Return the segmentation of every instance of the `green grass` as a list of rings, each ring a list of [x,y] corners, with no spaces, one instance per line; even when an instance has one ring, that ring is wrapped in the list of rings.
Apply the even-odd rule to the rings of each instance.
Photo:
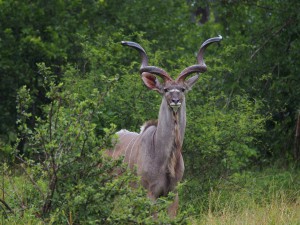
[[[24,170],[17,169],[15,168],[11,170],[4,165],[2,169],[6,172],[1,171],[0,180],[0,198],[6,202],[12,210],[11,212],[2,204],[0,208],[0,224],[6,225],[23,225],[44,224],[41,218],[36,215],[38,211],[42,204],[37,200],[40,199],[40,193],[36,188],[42,189],[46,189],[46,183],[41,180],[36,181],[34,185],[28,175],[23,172]]]
[[[283,199],[282,198],[282,202],[275,201],[268,204],[262,206],[256,204],[250,205],[240,210],[235,211],[229,208],[224,208],[217,213],[209,211],[206,215],[202,215],[200,219],[196,220],[192,218],[192,224],[240,224],[248,225],[253,224],[261,225],[272,224],[276,225],[279,224],[289,224],[293,225],[296,224],[300,224],[300,202],[291,203]]]
[[[274,199],[270,202],[266,200],[266,203],[262,204],[257,203],[252,199],[248,199],[238,198],[234,198],[226,202],[227,206],[221,207],[216,211],[209,208],[206,214],[201,215],[198,219],[192,219],[192,224],[234,224],[238,225],[242,224],[246,225],[255,224],[260,225],[275,224],[273,225],[282,224],[289,224],[293,225],[296,224],[300,224],[300,199],[292,202],[282,194],[278,199]],[[241,201],[244,206],[239,209],[235,208],[238,203],[239,205]]]
[[[208,207],[197,216],[191,219],[191,224],[225,224],[248,225],[253,224],[257,225],[280,224],[284,225],[289,224],[293,225],[300,224],[300,171],[280,171],[271,169],[261,172],[246,172],[242,174],[235,174],[230,179],[222,180],[218,183],[214,189],[209,192],[208,197]]]

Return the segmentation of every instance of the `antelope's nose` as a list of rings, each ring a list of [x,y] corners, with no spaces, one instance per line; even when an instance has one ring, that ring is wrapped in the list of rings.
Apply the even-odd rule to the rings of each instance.
[[[177,104],[180,102],[179,98],[172,98],[172,103]]]

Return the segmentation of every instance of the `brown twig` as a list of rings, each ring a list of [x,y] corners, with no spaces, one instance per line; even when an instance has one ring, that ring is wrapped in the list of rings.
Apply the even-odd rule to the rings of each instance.
[[[8,209],[10,213],[14,213],[10,206],[4,201],[5,200],[0,199],[0,202]]]
[[[300,110],[298,113],[296,125],[295,135],[294,144],[294,157],[297,161],[298,160],[300,159]]]
[[[52,200],[54,193],[55,192],[58,178],[57,177],[57,170],[54,157],[55,156],[51,155],[52,159],[52,167],[53,173],[52,173],[50,182],[49,187],[48,193],[45,199],[44,205],[43,206],[42,211],[44,215],[48,213],[50,211],[52,203]]]

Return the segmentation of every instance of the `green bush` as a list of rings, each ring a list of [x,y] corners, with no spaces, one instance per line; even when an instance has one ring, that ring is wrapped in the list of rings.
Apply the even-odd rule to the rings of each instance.
[[[210,83],[213,87],[210,74],[203,76],[197,90],[192,90],[188,97],[188,117],[186,134],[184,143],[183,152],[186,168],[186,174],[187,180],[183,194],[184,204],[191,205],[197,209],[208,206],[207,195],[216,184],[221,177],[225,178],[234,173],[238,173],[257,165],[261,165],[261,150],[264,144],[260,141],[260,137],[266,132],[265,127],[268,116],[261,115],[262,102],[249,98],[248,94],[228,96],[209,87]],[[207,88],[203,88],[203,82]]]
[[[210,166],[214,165],[219,167],[222,171],[222,173],[239,171],[251,165],[252,160],[258,159],[259,153],[258,148],[260,144],[258,136],[265,132],[264,126],[266,118],[261,116],[259,112],[261,105],[259,102],[253,102],[248,99],[247,95],[243,96],[234,96],[227,106],[227,96],[221,94],[218,96],[210,96],[205,105],[197,105],[189,111],[189,115],[188,130],[186,135],[185,144],[186,149],[188,149],[187,158],[193,160],[191,163],[192,170],[199,170],[203,164],[207,165],[207,161],[214,162]]]
[[[115,125],[111,124],[109,128],[97,128],[96,122],[101,118],[103,107],[103,98],[110,92],[111,82],[102,83],[102,87],[107,85],[104,92],[100,92],[95,88],[91,88],[92,84],[83,78],[78,77],[74,68],[69,67],[60,83],[56,83],[52,73],[44,64],[40,64],[39,69],[44,79],[44,83],[49,103],[43,106],[43,116],[36,119],[36,123],[33,129],[26,125],[32,114],[26,112],[32,102],[30,95],[30,90],[24,87],[19,90],[18,109],[20,116],[18,121],[20,137],[27,140],[23,156],[15,151],[16,161],[15,169],[20,165],[19,174],[12,173],[10,168],[4,168],[5,178],[11,182],[2,188],[6,193],[12,186],[25,188],[17,193],[10,191],[6,200],[13,210],[13,215],[7,214],[7,221],[16,221],[31,213],[34,218],[40,218],[50,224],[62,224],[66,223],[77,224],[136,224],[171,223],[170,218],[166,217],[168,203],[169,205],[171,197],[159,200],[155,203],[148,199],[144,189],[140,187],[133,188],[139,181],[135,174],[128,170],[126,165],[122,165],[122,160],[112,160],[104,155],[105,150],[113,147],[111,141],[115,131]],[[82,87],[89,88],[90,92],[80,91]],[[18,181],[18,177],[25,182],[25,186]],[[152,217],[157,213],[157,221]],[[182,216],[176,220],[184,220]],[[16,196],[21,196],[20,200]],[[96,133],[101,130],[100,134]]]

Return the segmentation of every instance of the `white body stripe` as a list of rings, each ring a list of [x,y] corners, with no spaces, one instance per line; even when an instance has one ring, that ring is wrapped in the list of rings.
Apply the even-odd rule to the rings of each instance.
[[[128,165],[130,165],[131,156],[133,148],[135,145],[137,141],[140,137],[140,135],[136,138],[135,142],[134,142],[130,152]]]
[[[124,163],[124,159],[125,161],[127,151],[130,145],[134,139],[136,137],[133,137],[130,141],[125,150],[125,152],[123,161]]]

